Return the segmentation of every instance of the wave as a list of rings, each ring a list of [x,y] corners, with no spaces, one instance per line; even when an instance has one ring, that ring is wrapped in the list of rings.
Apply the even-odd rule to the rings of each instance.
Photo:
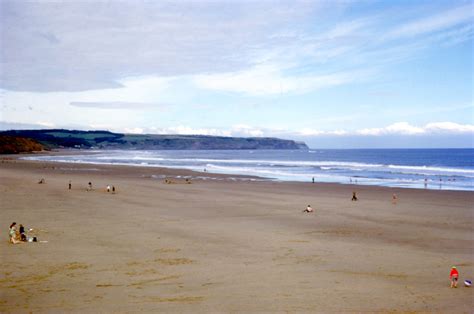
[[[205,168],[211,173],[217,173],[258,176],[275,180],[288,181],[304,181],[309,182],[313,176],[319,182],[329,182],[350,183],[350,178],[357,178],[358,184],[416,187],[423,188],[426,177],[431,188],[438,188],[442,178],[443,188],[455,189],[474,190],[473,182],[474,172],[473,167],[459,168],[446,166],[426,165],[416,165],[419,160],[414,159],[412,164],[396,164],[400,161],[409,163],[409,160],[400,159],[392,159],[393,163],[327,160],[310,160],[316,159],[314,155],[293,155],[279,152],[269,155],[269,153],[248,155],[237,151],[230,153],[209,152],[203,153],[186,152],[118,151],[99,151],[94,154],[88,152],[82,155],[54,156],[34,156],[22,157],[22,159],[51,161],[55,162],[93,164],[109,164],[148,167],[163,167],[177,169],[187,169],[202,172]],[[379,159],[378,161],[389,161],[386,159]],[[323,153],[318,150],[314,153]]]
[[[375,163],[369,163],[338,161],[306,161],[298,160],[294,161],[278,160],[252,159],[224,159],[202,158],[172,158],[149,156],[121,156],[113,155],[109,156],[105,155],[75,155],[73,156],[46,156],[24,157],[24,159],[37,160],[43,160],[69,162],[87,162],[114,163],[125,161],[129,164],[133,164],[134,162],[152,165],[157,162],[162,166],[167,166],[168,163],[177,164],[182,164],[183,166],[200,164],[204,165],[210,163],[224,165],[247,165],[257,167],[291,167],[295,168],[300,167],[309,167],[326,171],[338,170],[355,171],[370,171],[426,175],[451,175],[455,174],[469,177],[474,176],[474,169],[430,166],[399,165],[391,164],[387,165]]]
[[[388,165],[388,168],[395,169],[403,169],[417,171],[425,171],[442,172],[463,173],[467,173],[474,174],[474,169],[467,169],[449,168],[443,167],[423,166],[415,166],[395,165]]]

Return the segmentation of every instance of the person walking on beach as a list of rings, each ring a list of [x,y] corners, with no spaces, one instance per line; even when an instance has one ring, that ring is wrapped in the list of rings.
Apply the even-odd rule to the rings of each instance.
[[[72,186],[71,180],[70,182],[69,180],[68,189],[71,190]]]
[[[358,199],[355,191],[353,191],[352,197],[351,201],[357,201]]]
[[[450,276],[451,284],[451,288],[457,288],[457,284],[459,276],[459,272],[457,270],[456,266],[453,266],[451,269]]]
[[[314,211],[310,205],[309,204],[305,210],[303,210],[303,212],[312,213]]]
[[[393,205],[397,204],[397,199],[398,201],[397,196],[395,193],[393,193],[392,198],[392,204],[395,204]]]
[[[312,183],[315,183],[315,179],[316,178],[312,177]]]
[[[115,186],[112,186],[112,194],[115,194],[116,188],[115,190]]]
[[[86,190],[91,191],[92,189],[92,182],[89,182],[88,185],[88,189]]]
[[[108,193],[109,191],[110,193],[111,188],[110,185],[107,185],[106,189]]]

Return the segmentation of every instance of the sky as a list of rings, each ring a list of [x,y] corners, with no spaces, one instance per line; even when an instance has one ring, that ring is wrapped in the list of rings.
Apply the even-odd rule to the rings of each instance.
[[[267,0],[215,1],[18,1],[0,0],[0,129],[59,128],[153,134],[199,134],[223,136],[277,137],[303,141],[313,148],[437,148],[474,147],[473,57],[474,5],[472,1],[412,1],[402,0],[380,1],[271,1]]]

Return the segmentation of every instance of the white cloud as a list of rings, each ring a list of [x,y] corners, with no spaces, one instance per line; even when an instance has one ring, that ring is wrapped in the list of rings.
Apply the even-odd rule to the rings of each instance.
[[[474,125],[465,124],[465,125],[455,123],[451,122],[441,122],[429,123],[422,127],[413,126],[406,122],[398,122],[383,128],[370,128],[359,130],[355,133],[361,135],[370,135],[374,136],[387,135],[419,135],[436,133],[457,134],[463,134],[474,133]]]
[[[428,132],[434,132],[438,133],[439,132],[460,133],[474,133],[474,125],[466,124],[464,124],[464,125],[451,122],[438,122],[436,123],[430,123],[425,126],[425,130]]]
[[[194,83],[200,88],[221,91],[249,94],[249,95],[260,96],[290,93],[301,93],[344,84],[357,80],[360,80],[364,73],[344,72],[321,75],[311,74],[313,75],[298,75],[300,76],[285,75],[282,68],[276,65],[258,65],[248,70],[218,74],[198,75],[193,78]]]
[[[124,133],[133,134],[144,134],[144,130],[145,129],[136,127],[134,128],[126,128],[124,129]]]
[[[152,128],[144,130],[142,133],[171,134],[203,135],[220,136],[252,137],[263,137],[261,136],[274,137],[297,138],[301,137],[305,138],[316,137],[330,137],[334,136],[338,137],[353,136],[379,136],[396,135],[401,136],[436,135],[449,134],[453,135],[460,134],[474,134],[474,125],[449,122],[433,122],[420,127],[412,125],[406,122],[400,122],[379,128],[369,128],[351,131],[339,129],[340,130],[320,130],[309,128],[305,128],[298,130],[260,128],[242,124],[235,125],[227,129],[207,128],[194,128],[187,126],[180,126],[165,128]]]
[[[242,136],[259,137],[264,136],[264,132],[260,129],[256,128],[246,125],[241,124],[239,125],[234,125],[231,130],[230,133],[235,136]]]
[[[55,124],[48,121],[36,121],[35,123],[40,126],[43,127],[47,128],[51,128],[55,127]]]
[[[383,135],[392,134],[409,135],[413,135],[425,133],[425,129],[417,127],[411,125],[406,122],[398,122],[383,128],[368,128],[357,131],[357,134],[364,135]]]
[[[266,1],[141,1],[137,3],[130,1],[68,1],[60,4],[46,1],[34,2],[3,0],[0,5],[2,52],[2,70],[0,74],[0,87],[10,90],[31,91],[78,91],[120,87],[120,78],[138,75],[171,76],[191,75],[206,72],[227,72],[247,67],[252,64],[252,57],[258,50],[269,46],[268,39],[273,34],[288,27],[291,21],[307,18],[321,4],[304,1],[296,1],[291,5]]]
[[[327,131],[323,131],[309,128],[305,128],[296,132],[296,135],[307,136],[330,136],[332,135],[337,136],[341,136],[346,135],[349,133],[347,131],[343,130]]]

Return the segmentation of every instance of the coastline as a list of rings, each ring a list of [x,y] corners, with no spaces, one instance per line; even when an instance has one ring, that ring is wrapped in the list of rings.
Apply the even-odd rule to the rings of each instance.
[[[474,192],[413,189],[328,183],[250,181],[251,177],[205,173],[210,179],[194,179],[186,185],[185,176],[198,177],[204,173],[165,168],[26,161],[13,158],[0,162],[1,210],[0,219],[6,225],[13,221],[38,230],[38,238],[48,243],[10,245],[5,236],[1,244],[1,258],[5,266],[0,278],[0,312],[94,311],[135,312],[283,311],[356,312],[365,311],[388,312],[398,311],[451,312],[455,303],[457,312],[470,312],[473,306],[472,288],[449,289],[448,273],[451,265],[458,265],[462,279],[474,278],[472,208]],[[117,193],[113,195],[104,191],[107,184],[117,186]],[[314,214],[300,213],[309,203],[315,210]],[[353,189],[357,191],[360,201],[350,202]],[[398,204],[391,204],[393,192],[398,195]],[[173,184],[164,184],[164,176],[173,178]],[[94,191],[86,192],[88,181],[93,183]],[[47,184],[36,184],[40,178],[45,178]],[[72,180],[72,190],[67,189],[68,180]]]
[[[257,157],[247,159],[246,153],[241,157],[227,154],[228,150],[219,150],[207,156],[207,151],[179,151],[170,155],[168,150],[155,154],[145,151],[100,150],[96,151],[75,149],[61,149],[50,152],[42,152],[32,155],[19,155],[15,158],[45,162],[97,165],[108,165],[142,167],[153,169],[169,169],[175,172],[184,171],[192,171],[188,175],[190,179],[207,177],[212,180],[214,175],[238,178],[251,178],[257,180],[280,182],[291,182],[306,183],[312,179],[317,183],[330,184],[338,184],[354,186],[376,186],[392,188],[461,191],[474,191],[471,173],[474,171],[469,168],[457,168],[449,165],[443,166],[426,166],[411,160],[412,164],[398,163],[394,160],[374,161],[362,161],[356,157],[353,162],[342,159],[336,154],[331,157],[336,159],[313,159],[303,155],[291,161],[292,155],[280,155],[275,159],[272,155],[261,154]],[[331,154],[342,150],[328,150],[322,153]],[[391,154],[405,154],[402,149]],[[97,154],[99,157],[90,157]],[[457,173],[462,173],[459,178]],[[243,150],[249,153],[255,152]]]

